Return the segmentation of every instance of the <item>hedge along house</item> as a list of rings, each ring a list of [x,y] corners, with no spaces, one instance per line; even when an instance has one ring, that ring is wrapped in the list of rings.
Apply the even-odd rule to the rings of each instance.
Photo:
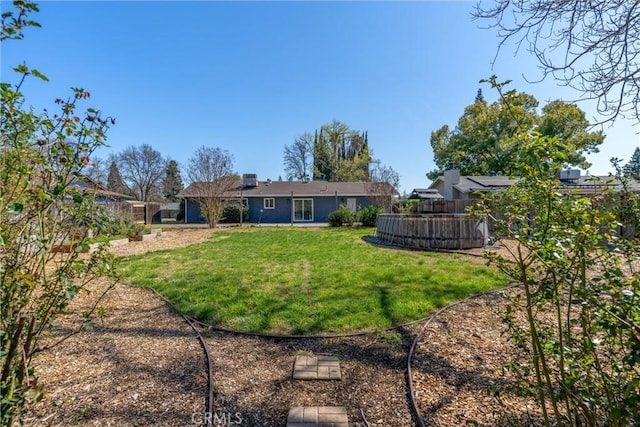
[[[342,205],[349,207],[353,212],[371,205],[386,206],[397,193],[391,186],[361,182],[294,181],[258,181],[256,174],[245,174],[237,187],[225,193],[224,199],[229,202],[242,202],[248,209],[248,222],[278,224],[293,223],[327,223],[328,215]],[[177,195],[185,199],[185,223],[202,223],[206,222],[201,213],[198,197],[198,187],[204,183],[192,183]]]

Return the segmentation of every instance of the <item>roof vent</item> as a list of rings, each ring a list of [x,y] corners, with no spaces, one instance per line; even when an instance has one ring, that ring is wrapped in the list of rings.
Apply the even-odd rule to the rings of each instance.
[[[242,179],[243,177],[243,186],[246,187],[257,187],[258,185],[257,174],[243,174]]]

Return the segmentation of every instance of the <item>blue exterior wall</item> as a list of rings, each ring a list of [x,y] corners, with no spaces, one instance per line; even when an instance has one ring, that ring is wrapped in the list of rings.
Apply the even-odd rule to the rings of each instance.
[[[264,209],[264,198],[256,198],[247,198],[249,213],[248,221],[251,223],[291,223],[291,197],[275,197],[275,204],[273,209]]]
[[[205,218],[201,215],[201,211],[199,203],[191,199],[186,199],[185,206],[185,223],[206,223]]]
[[[276,224],[291,223],[292,210],[291,203],[291,196],[286,197],[275,197],[275,205],[273,209],[264,209],[264,198],[260,197],[255,197],[247,198],[247,205],[249,212],[248,223]],[[298,197],[294,195],[293,199],[313,199],[313,222],[320,223],[327,222],[328,215],[339,207],[339,205],[347,203],[347,197],[336,196]],[[186,205],[186,212],[185,223],[206,223],[205,219],[201,216],[199,204],[193,200],[187,198]],[[372,204],[366,196],[355,197],[357,209],[362,209]],[[308,221],[295,221],[303,223]]]

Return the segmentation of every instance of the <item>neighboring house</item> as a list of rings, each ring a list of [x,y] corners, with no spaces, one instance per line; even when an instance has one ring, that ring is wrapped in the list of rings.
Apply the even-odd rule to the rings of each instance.
[[[435,189],[447,200],[465,200],[477,198],[479,193],[486,193],[504,190],[517,182],[518,179],[511,178],[504,176],[461,176],[459,170],[446,170],[443,175],[437,178],[433,182],[428,188]]]
[[[449,170],[435,180],[428,189],[436,189],[447,200],[467,200],[476,199],[483,193],[488,193],[505,190],[520,180],[517,178],[502,176],[461,176],[458,170]],[[581,171],[576,169],[561,171],[558,178],[564,186],[564,191],[581,194],[592,194],[607,188],[617,190],[622,188],[622,183],[614,177],[608,176],[597,176],[581,175]],[[640,182],[632,180],[629,183],[631,192],[640,192]]]
[[[409,199],[428,200],[443,200],[444,196],[436,189],[428,188],[430,189],[423,189],[419,188],[413,190],[409,196]]]
[[[248,223],[320,223],[327,222],[329,214],[334,211],[341,205],[346,205],[353,211],[363,208],[373,204],[381,205],[380,200],[386,197],[390,199],[397,193],[390,186],[383,192],[379,186],[372,186],[368,183],[360,182],[295,181],[258,181],[256,175],[246,174],[233,190],[226,192],[224,197],[228,202],[242,200],[249,212]],[[201,214],[198,198],[198,187],[204,183],[192,183],[177,195],[185,199],[185,223],[201,223],[206,222]]]
[[[447,170],[430,185],[428,189],[436,190],[443,196],[445,200],[422,200],[418,207],[418,213],[465,213],[482,195],[506,190],[512,185],[516,184],[521,178],[502,176],[462,176],[458,170]],[[561,192],[588,196],[606,189],[622,190],[622,181],[611,176],[582,176],[580,170],[571,169],[560,171],[558,178],[562,185]],[[640,181],[634,180],[628,180],[628,190],[640,194]],[[493,232],[493,225],[490,221],[488,225],[490,232]],[[622,228],[620,233],[626,233]],[[500,212],[493,213],[499,216]]]
[[[95,202],[108,205],[112,203],[124,202],[134,199],[131,196],[110,191],[99,183],[84,175],[81,179],[74,179],[70,185],[77,188],[80,191],[89,192],[95,195]]]

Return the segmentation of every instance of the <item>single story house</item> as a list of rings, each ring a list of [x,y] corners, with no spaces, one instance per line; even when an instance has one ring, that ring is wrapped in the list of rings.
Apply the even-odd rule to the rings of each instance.
[[[225,193],[224,200],[242,202],[248,209],[248,222],[281,224],[286,223],[323,223],[328,221],[328,215],[344,204],[353,211],[372,205],[384,206],[383,200],[392,198],[398,193],[390,186],[371,185],[365,182],[292,181],[258,181],[256,174],[245,174],[236,187]],[[198,201],[198,187],[204,183],[192,183],[177,195],[185,199],[185,223],[205,223]]]
[[[428,188],[437,190],[446,200],[469,200],[476,199],[480,193],[488,193],[505,190],[519,181],[520,178],[503,176],[461,176],[459,170],[446,170],[443,175],[435,179]],[[557,178],[565,186],[563,191],[587,195],[609,188],[616,190],[622,188],[622,183],[613,176],[600,176],[582,175],[580,170],[576,169],[562,170]],[[640,182],[630,179],[630,192],[640,192]]]
[[[429,189],[417,188],[412,190],[411,194],[409,195],[409,199],[428,200],[440,200],[444,199],[444,195],[443,197],[437,189]]]
[[[111,191],[107,189],[101,184],[86,175],[75,179],[69,185],[76,188],[81,192],[93,193],[95,202],[102,204],[109,205],[113,203],[125,202],[134,199],[131,196]]]
[[[466,200],[476,198],[476,193],[485,193],[505,190],[512,185],[518,182],[518,179],[504,176],[461,176],[459,170],[453,169],[444,172],[442,176],[436,178],[428,188],[437,190],[442,195],[445,200]]]

